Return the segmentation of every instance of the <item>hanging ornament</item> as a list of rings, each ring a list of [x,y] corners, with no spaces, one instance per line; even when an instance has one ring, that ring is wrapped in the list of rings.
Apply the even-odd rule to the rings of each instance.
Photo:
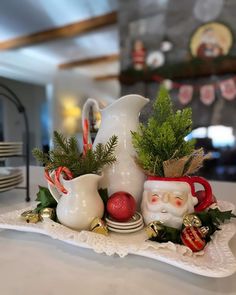
[[[147,64],[149,67],[154,69],[159,67],[163,65],[165,62],[165,58],[164,54],[160,51],[154,51],[150,53],[147,58]]]
[[[230,101],[234,99],[236,95],[236,88],[235,83],[233,79],[227,79],[229,80],[225,80],[221,82],[220,83],[220,88],[222,95],[225,99]]]
[[[170,52],[168,51],[172,50],[173,46],[173,43],[165,36],[163,39],[163,40],[160,45],[160,50],[163,52]]]
[[[182,85],[180,88],[179,92],[179,96],[178,96],[180,103],[184,105],[188,104],[192,100],[193,90],[193,86],[189,85]]]
[[[197,252],[202,250],[205,246],[206,244],[205,237],[207,234],[209,230],[208,227],[202,227],[200,228],[191,226],[189,227],[185,227],[182,232],[181,235],[181,239],[184,245],[191,249],[193,252]]]
[[[134,69],[140,71],[138,70],[143,70],[145,66],[146,50],[142,41],[140,40],[136,40],[134,43],[134,45],[132,53],[132,57]]]
[[[206,105],[210,105],[214,102],[215,98],[215,90],[213,85],[205,85],[200,88],[200,100]]]
[[[165,79],[165,81],[164,79],[162,83],[167,90],[171,90],[173,87],[173,81],[169,80],[170,79]]]
[[[192,35],[190,41],[190,51],[193,57],[208,59],[215,58],[220,56],[224,56],[228,54],[233,44],[233,35],[229,27],[224,24],[217,22],[212,22],[210,23],[206,23],[198,27]]]

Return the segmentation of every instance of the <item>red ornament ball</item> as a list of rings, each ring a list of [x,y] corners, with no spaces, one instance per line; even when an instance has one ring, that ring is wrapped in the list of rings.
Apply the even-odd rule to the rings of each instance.
[[[108,200],[107,205],[107,211],[112,218],[118,221],[123,222],[127,221],[133,216],[136,211],[136,201],[132,195],[128,193],[123,191],[119,191],[111,195]]]
[[[201,232],[201,228],[193,227],[187,227],[185,228],[184,228],[181,234],[181,239],[184,245],[190,248],[193,252],[197,252],[201,250],[205,247],[206,243],[203,233]]]

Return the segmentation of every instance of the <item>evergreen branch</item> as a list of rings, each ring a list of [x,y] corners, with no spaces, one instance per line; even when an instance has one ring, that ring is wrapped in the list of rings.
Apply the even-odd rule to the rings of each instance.
[[[116,160],[114,153],[116,147],[118,142],[118,137],[114,135],[110,138],[106,144],[104,145],[100,143],[96,146],[94,150],[91,149],[87,150],[86,154],[84,155],[80,152],[78,143],[75,137],[71,137],[67,139],[61,134],[55,131],[54,134],[54,149],[45,154],[38,149],[34,149],[33,153],[37,160],[45,165],[47,170],[51,171],[55,170],[61,166],[66,167],[71,171],[74,177],[82,175],[91,173],[96,174],[100,172],[104,166],[113,164]]]
[[[53,142],[54,142],[55,149],[58,149],[64,151],[66,153],[70,152],[69,151],[69,150],[66,138],[60,133],[56,131],[54,131],[54,138]]]
[[[35,148],[32,151],[32,153],[35,158],[38,162],[40,162],[45,165],[49,162],[49,159],[48,154],[43,153],[43,151],[39,150],[41,149]]]

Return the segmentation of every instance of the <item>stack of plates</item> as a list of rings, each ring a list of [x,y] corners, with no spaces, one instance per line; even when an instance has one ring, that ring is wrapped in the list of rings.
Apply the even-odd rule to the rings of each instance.
[[[23,181],[23,177],[21,169],[11,168],[1,167],[0,170],[0,192],[6,191],[14,188],[18,185]]]
[[[22,153],[22,149],[23,143],[21,142],[0,142],[0,157],[5,157],[15,155],[21,155]]]
[[[114,220],[110,217],[107,217],[106,220],[107,226],[109,230],[114,232],[121,233],[130,233],[138,231],[142,229],[144,225],[143,219],[141,214],[137,212],[136,212],[130,220],[126,222],[118,222]]]

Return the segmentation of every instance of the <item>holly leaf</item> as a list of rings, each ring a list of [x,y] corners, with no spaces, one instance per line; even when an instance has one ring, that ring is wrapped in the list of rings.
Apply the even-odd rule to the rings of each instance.
[[[203,227],[204,226],[207,226],[209,229],[208,233],[205,238],[207,242],[211,240],[211,236],[215,231],[220,230],[220,224],[224,223],[226,221],[231,219],[232,218],[236,218],[236,214],[235,216],[230,209],[230,211],[220,211],[218,208],[212,209],[211,208],[207,211],[203,211],[195,214],[201,219]]]
[[[38,190],[36,201],[40,202],[39,203],[35,209],[34,211],[37,213],[42,209],[47,208],[55,208],[57,205],[57,203],[51,194],[48,188],[40,186],[39,187],[39,192]]]
[[[218,226],[222,223],[223,223],[227,220],[230,220],[232,218],[236,218],[236,214],[235,216],[232,212],[232,210],[226,211],[221,211],[217,208],[213,209],[210,208],[208,211],[208,213],[210,216],[213,223]]]
[[[182,243],[181,241],[180,234],[180,230],[175,228],[163,225],[161,225],[161,229],[157,231],[159,232],[158,233],[156,237],[149,238],[151,239],[148,240],[155,241],[161,243],[165,243],[169,241],[173,242],[174,243],[180,244]]]

